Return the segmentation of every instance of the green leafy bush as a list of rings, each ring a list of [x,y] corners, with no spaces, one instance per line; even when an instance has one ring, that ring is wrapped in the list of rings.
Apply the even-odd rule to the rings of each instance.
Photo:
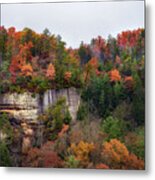
[[[0,142],[0,166],[5,166],[6,167],[11,166],[11,159],[9,151],[7,146],[6,143],[2,142]]]
[[[63,120],[65,124],[70,124],[70,123],[72,119],[72,118],[68,109],[67,109],[65,113],[65,115],[64,120]]]
[[[118,119],[111,116],[107,117],[103,122],[101,128],[104,133],[107,133],[108,137],[108,140],[114,138],[122,138],[124,135],[126,129],[126,125],[124,121],[123,123],[123,121]]]
[[[9,80],[3,79],[4,80],[0,80],[0,94],[2,94],[6,92],[10,89],[10,86],[11,84]]]
[[[6,113],[2,113],[1,115],[0,113],[0,133],[4,135],[5,136],[4,140],[6,143],[10,143],[12,141],[13,135],[13,129],[9,121],[9,118],[7,114]],[[2,142],[3,140],[4,139],[0,139]]]
[[[40,120],[41,118],[44,122],[45,126],[45,131],[46,137],[53,140],[54,139],[56,139],[58,132],[61,130],[64,123],[67,124],[69,124],[71,121],[71,116],[69,112],[68,107],[66,105],[66,99],[63,97],[62,97],[57,100],[56,104],[55,104],[51,106],[46,110],[45,114],[39,117]]]
[[[81,103],[78,109],[77,114],[77,120],[81,120],[80,121],[85,119],[88,115],[88,109],[86,105],[86,103]]]
[[[145,157],[145,142],[144,127],[138,127],[135,131],[131,132],[127,132],[129,133],[125,136],[125,143],[130,151],[132,152],[142,159],[146,158]]]
[[[28,83],[28,87],[30,91],[38,93],[42,93],[46,91],[48,88],[49,90],[49,85],[48,80],[42,77],[38,76],[37,77],[33,77],[31,81]]]
[[[67,168],[78,168],[80,163],[79,160],[78,160],[72,155],[70,155],[67,159],[65,164]]]

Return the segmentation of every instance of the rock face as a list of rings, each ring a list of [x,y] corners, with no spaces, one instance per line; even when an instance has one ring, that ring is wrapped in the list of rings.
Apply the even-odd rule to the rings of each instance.
[[[27,92],[26,92],[22,94],[13,93],[11,94],[7,93],[2,96],[0,96],[0,111],[6,112],[10,114],[15,118],[17,119],[34,120],[38,117],[39,107],[39,103],[38,98],[39,100],[39,95],[36,95],[36,97],[32,97],[32,94]]]
[[[57,102],[58,98],[62,97],[62,96],[66,98],[66,105],[68,106],[70,113],[72,117],[72,122],[76,121],[76,116],[77,112],[80,102],[80,96],[77,92],[75,88],[67,88],[69,89],[53,90],[47,90],[42,96],[38,94],[34,95],[33,97],[32,93],[26,92],[22,94],[12,93],[6,93],[2,95],[0,95],[0,113],[4,112],[8,113],[10,118],[10,122],[13,127],[16,138],[13,142],[10,149],[11,149],[11,155],[12,155],[15,166],[19,166],[20,164],[20,154],[27,154],[30,149],[30,148],[34,146],[39,147],[42,145],[43,141],[44,125],[40,122],[37,119],[38,115],[43,112],[47,109],[49,105],[53,105]],[[0,140],[5,139],[6,135],[0,132]]]
[[[36,121],[37,118],[40,113],[44,112],[46,108],[48,108],[49,105],[52,105],[62,96],[66,98],[66,103],[68,106],[72,118],[74,122],[76,118],[76,114],[80,103],[80,96],[77,92],[75,88],[67,88],[69,89],[53,90],[47,90],[41,98],[39,94],[34,95],[36,96],[34,98],[31,93],[27,92],[26,92],[22,94],[13,93],[11,94],[7,93],[3,95],[0,96],[0,111],[2,112],[6,112],[10,114],[12,114],[13,117],[17,119],[23,119],[29,121]]]
[[[53,90],[48,90],[42,95],[37,94],[33,97],[32,93],[26,92],[21,94],[13,93],[6,93],[2,95],[0,95],[0,113],[5,112],[9,114],[9,118],[10,122],[13,127],[15,136],[15,138],[12,143],[10,149],[12,158],[16,167],[21,166],[21,153],[23,154],[27,154],[30,149],[35,146],[38,147],[42,146],[43,142],[44,125],[39,121],[37,119],[40,113],[44,112],[48,107],[49,105],[53,105],[57,102],[58,98],[62,97],[62,96],[66,98],[66,106],[67,104],[69,110],[72,117],[72,122],[76,121],[76,116],[77,112],[80,102],[80,96],[75,88],[67,88],[69,89]],[[6,138],[6,134],[3,134],[0,130],[0,140],[4,140]]]
[[[57,98],[64,97],[66,98],[66,103],[69,109],[69,111],[71,115],[73,121],[77,120],[76,119],[76,116],[77,112],[80,102],[80,95],[77,93],[75,88],[69,88],[69,89],[53,90],[49,90],[45,92],[43,100],[43,111],[49,107],[47,106],[54,104],[59,99]]]

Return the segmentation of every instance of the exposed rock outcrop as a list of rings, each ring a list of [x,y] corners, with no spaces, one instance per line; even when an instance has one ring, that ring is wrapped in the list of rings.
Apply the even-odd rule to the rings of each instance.
[[[42,146],[44,140],[43,137],[44,130],[44,126],[38,119],[39,114],[43,113],[48,107],[49,106],[55,104],[60,97],[65,97],[66,99],[66,105],[67,105],[71,115],[73,123],[76,119],[76,116],[77,112],[80,102],[80,95],[75,88],[67,88],[69,89],[53,90],[47,90],[43,95],[35,94],[35,96],[31,93],[30,92],[26,92],[21,94],[13,93],[6,93],[2,95],[1,93],[0,98],[0,113],[5,112],[9,114],[9,118],[10,122],[13,127],[14,134],[16,138],[13,141],[10,148],[10,152],[15,166],[20,166],[21,161],[20,157],[21,153],[26,155],[30,149],[34,146],[38,147]],[[0,132],[0,138],[1,140],[6,138],[6,134]],[[61,136],[61,131],[60,134]]]
[[[1,112],[5,112],[12,115],[14,118],[19,119],[32,120],[36,120],[38,116],[39,108],[39,103],[38,98],[39,100],[39,96],[38,94],[34,97],[32,97],[32,94],[28,92],[26,92],[21,94],[13,93],[7,93],[0,96],[0,110]]]
[[[66,98],[66,103],[68,106],[72,118],[74,122],[76,118],[76,114],[80,103],[80,96],[77,92],[75,88],[67,88],[69,89],[53,90],[47,90],[41,98],[39,94],[37,94],[34,96],[33,97],[32,93],[26,92],[21,94],[13,93],[8,93],[1,95],[0,96],[0,111],[2,112],[6,112],[12,115],[14,118],[19,119],[23,119],[29,121],[36,121],[39,114],[45,110],[49,105],[53,105],[58,99],[58,98],[62,96]]]
[[[62,96],[66,98],[66,103],[69,109],[69,111],[71,115],[73,121],[77,120],[76,119],[76,116],[77,112],[80,102],[80,96],[77,92],[75,88],[69,88],[69,89],[53,90],[49,90],[45,92],[43,100],[43,111],[50,105],[55,104],[58,99],[58,98],[62,97]]]

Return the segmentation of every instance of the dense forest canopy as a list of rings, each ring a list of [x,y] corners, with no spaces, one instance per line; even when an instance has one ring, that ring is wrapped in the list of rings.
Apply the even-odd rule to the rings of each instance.
[[[107,40],[100,36],[93,38],[89,44],[82,42],[77,49],[67,48],[65,43],[60,36],[52,35],[47,28],[41,34],[36,32],[29,28],[25,28],[21,31],[16,31],[15,27],[6,28],[2,26],[0,28],[0,96],[7,92],[11,93],[15,92],[22,93],[27,91],[36,94],[42,94],[49,89],[60,89],[74,87],[80,91],[81,97],[81,102],[77,114],[77,123],[73,128],[71,124],[71,118],[68,111],[62,112],[61,109],[66,109],[63,98],[45,114],[39,118],[43,119],[45,127],[45,143],[40,149],[35,147],[30,150],[27,155],[27,161],[23,161],[24,166],[68,167],[77,167],[105,169],[144,169],[144,133],[145,111],[145,65],[144,61],[145,51],[145,30],[141,28],[135,30],[131,30],[120,32],[116,38],[109,36]],[[50,151],[50,146],[59,145],[59,152],[54,150]],[[5,153],[9,153],[3,143],[0,147]],[[95,135],[91,129],[94,122],[93,128],[98,128]],[[48,153],[54,159],[48,162]],[[59,141],[67,142],[62,148]],[[2,115],[0,118],[2,122],[7,120]],[[85,129],[87,129],[87,135],[91,137],[86,139]],[[33,154],[37,154],[35,158]],[[2,128],[4,124],[1,123]],[[41,159],[41,166],[39,156]]]
[[[24,28],[22,31],[18,31],[13,27],[6,29],[3,25],[0,29],[0,61],[1,75],[0,91],[4,92],[16,89],[20,86],[20,89],[26,89],[30,91],[45,90],[49,88],[59,88],[72,86],[79,87],[86,83],[91,75],[102,76],[109,74],[109,78],[111,73],[118,70],[121,78],[117,80],[123,81],[126,78],[131,76],[133,69],[129,68],[132,64],[136,64],[135,68],[139,69],[142,68],[144,59],[144,29],[139,29],[131,31],[126,31],[118,34],[117,38],[110,37],[106,40],[100,36],[91,40],[90,44],[85,44],[82,42],[79,48],[75,49],[65,47],[65,42],[63,42],[60,36],[56,36],[50,33],[48,29],[45,29],[41,35],[28,28]],[[41,84],[44,84],[43,87],[35,87],[35,85],[40,78]]]

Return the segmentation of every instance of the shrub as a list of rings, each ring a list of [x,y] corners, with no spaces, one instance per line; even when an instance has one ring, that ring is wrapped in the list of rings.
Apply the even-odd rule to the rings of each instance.
[[[116,139],[113,139],[108,142],[106,142],[103,144],[103,148],[102,157],[105,163],[112,169],[144,169],[144,161],[140,159],[135,155],[130,153],[124,144],[120,142],[120,141]]]
[[[134,154],[130,154],[126,160],[125,162],[124,169],[130,170],[128,169],[140,170],[144,170],[145,167],[144,162],[144,161],[140,159]]]
[[[52,129],[54,130],[58,130],[56,129],[60,130],[62,128],[64,116],[63,118],[64,113],[63,115],[62,110],[63,110],[61,106],[62,105],[56,105],[51,111],[53,117],[52,124]]]
[[[64,73],[64,79],[67,81],[69,81],[72,76],[72,73],[68,71]]]
[[[28,83],[27,87],[29,90],[29,91],[38,93],[42,94],[44,92],[48,89],[49,89],[49,86],[48,79],[46,79],[40,76],[38,76],[34,77],[36,76],[32,77],[31,81]]]
[[[0,94],[8,92],[11,84],[9,80],[0,80]]]
[[[126,76],[124,79],[124,84],[126,88],[126,89],[131,90],[132,90],[132,89],[134,85],[134,81],[132,77],[133,76]]]
[[[103,145],[103,151],[102,155],[104,160],[110,167],[115,169],[115,168],[117,169],[122,168],[122,164],[124,164],[125,158],[126,160],[129,155],[129,152],[125,145],[120,142],[119,140],[115,139],[111,139],[110,142],[105,142]]]
[[[11,166],[11,157],[7,146],[6,143],[2,142],[0,142],[0,166],[7,166],[5,167]]]
[[[114,69],[109,72],[110,80],[110,81],[114,82],[112,81],[116,82],[121,80],[121,77],[119,71],[116,69]]]
[[[24,158],[22,161],[22,165],[23,167],[27,166],[32,167],[38,167],[39,165],[40,151],[38,148],[34,148],[30,149],[25,160]]]
[[[75,125],[71,126],[69,133],[69,139],[70,143],[73,143],[78,144],[81,140],[85,142],[91,143],[92,142],[100,144],[103,144],[100,142],[103,142],[103,136],[101,139],[99,134],[100,132],[100,126],[99,122],[96,121],[98,120],[92,120],[91,122],[89,118],[89,121],[77,121]]]
[[[6,113],[2,113],[1,115],[0,113],[0,133],[2,136],[3,134],[5,138],[3,139],[3,136],[2,139],[0,139],[2,142],[4,140],[6,143],[10,143],[12,141],[13,135],[13,129],[9,121],[9,118],[7,114]]]
[[[132,109],[131,104],[127,103],[129,102],[124,101],[119,104],[117,106],[112,113],[113,115],[113,117],[120,119],[127,120],[131,120],[131,107]]]
[[[79,160],[77,160],[73,155],[69,155],[71,156],[67,157],[65,164],[66,167],[69,168],[78,168],[79,166],[79,162],[80,164]]]
[[[46,152],[42,152],[41,157],[42,155],[42,162],[40,162],[40,165],[43,167],[50,167],[57,168],[62,167],[63,164],[61,160],[58,156],[56,152],[48,151],[44,151]]]
[[[39,119],[43,120],[43,121],[45,125],[45,134],[46,138],[53,140],[56,139],[57,136],[60,130],[62,129],[64,123],[65,124],[69,124],[71,121],[71,116],[69,112],[68,107],[66,105],[66,101],[64,97],[62,97],[57,100],[56,104],[55,104],[51,106],[46,110],[45,114],[39,117]]]
[[[0,94],[7,92],[5,90],[9,88],[9,87],[4,85],[3,82],[0,81]]]
[[[67,150],[70,144],[70,142],[68,140],[68,134],[66,133],[68,130],[67,128],[65,132],[63,132],[64,128],[62,128],[62,129],[58,135],[58,137],[59,138],[55,139],[54,144],[54,151],[57,152],[58,155],[63,159],[65,159],[68,155],[68,154]],[[68,125],[65,125],[65,127],[68,127]]]
[[[135,131],[132,132],[129,132],[125,137],[125,143],[130,151],[139,157],[139,158],[144,159],[145,157],[145,142],[144,138],[145,138],[144,132],[144,128],[142,127],[137,128]]]
[[[23,166],[34,167],[51,167],[58,168],[63,166],[63,162],[57,154],[57,153],[53,151],[53,143],[51,142],[49,142],[45,144],[39,149],[37,148],[33,148],[29,151],[27,156],[23,163]]]
[[[65,113],[65,116],[63,122],[66,124],[70,124],[70,123],[72,119],[72,118],[68,109],[67,109]]]
[[[71,144],[71,146],[69,150],[71,153],[71,155],[72,153],[79,162],[80,160],[80,164],[84,167],[87,167],[88,163],[89,165],[90,159],[90,154],[94,149],[94,145],[93,143],[89,143],[82,141],[80,141],[77,145],[73,144]]]
[[[96,169],[110,169],[108,168],[110,167],[105,164],[101,163],[96,165]]]
[[[108,137],[107,139],[118,138],[122,138],[124,134],[126,129],[125,122],[116,118],[114,118],[111,116],[107,117],[103,122],[101,128],[103,132],[107,133]]]
[[[2,76],[6,78],[6,79],[10,77],[10,74],[8,69],[9,69],[10,62],[8,61],[2,61],[2,63],[0,69],[0,73],[1,71],[0,76]]]
[[[77,114],[77,120],[81,120],[80,121],[85,119],[88,115],[88,109],[86,105],[86,103],[81,103],[78,109]]]

